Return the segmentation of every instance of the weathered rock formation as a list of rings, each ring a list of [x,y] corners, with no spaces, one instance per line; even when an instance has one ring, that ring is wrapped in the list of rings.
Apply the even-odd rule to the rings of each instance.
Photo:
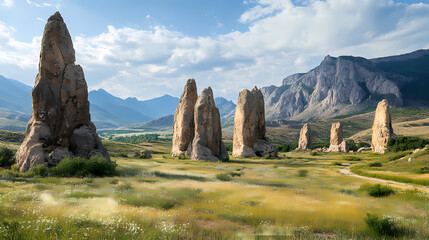
[[[233,151],[233,156],[240,157],[250,157],[270,155],[274,157],[277,156],[277,149],[265,139],[265,118],[264,99],[260,90],[256,87],[251,91],[246,89],[240,92],[235,113],[234,124]]]
[[[375,114],[374,123],[372,128],[373,132],[372,137],[372,148],[373,152],[384,153],[387,147],[388,140],[394,136],[391,120],[390,109],[389,105],[387,100],[382,100],[378,105]]]
[[[222,135],[219,111],[215,104],[212,90],[210,87],[203,90],[203,91],[196,101],[194,113],[195,135],[192,144],[192,150],[191,159],[196,160],[214,161],[225,160],[229,158],[225,147],[222,141]]]
[[[198,97],[196,83],[194,79],[189,79],[185,86],[175,113],[174,119],[173,130],[173,137],[172,156],[191,156],[191,151],[193,138],[195,133],[194,114],[194,108]]]
[[[63,159],[70,156],[78,156],[87,158],[96,155],[110,159],[108,153],[97,134],[96,129],[90,119],[87,85],[82,68],[75,64],[75,53],[70,35],[61,14],[57,12],[49,18],[45,28],[42,40],[39,64],[39,70],[32,93],[33,110],[31,118],[27,125],[26,136],[16,155],[17,165],[21,171],[26,171],[35,166],[39,165],[54,166]]]
[[[348,152],[348,147],[346,142],[343,138],[343,132],[342,127],[340,122],[336,123],[333,123],[331,129],[330,147],[329,147],[328,151],[331,152]]]
[[[311,129],[309,124],[307,122],[302,128],[300,132],[299,143],[298,141],[298,146],[297,150],[306,150],[310,148],[311,142]]]

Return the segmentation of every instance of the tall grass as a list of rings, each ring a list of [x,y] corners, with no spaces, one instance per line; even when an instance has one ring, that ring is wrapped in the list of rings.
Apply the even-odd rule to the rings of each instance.
[[[404,176],[390,175],[382,173],[379,173],[367,172],[361,169],[361,166],[353,166],[349,169],[355,174],[368,177],[377,178],[385,180],[389,180],[403,183],[416,184],[425,186],[429,186],[429,179],[415,179]]]

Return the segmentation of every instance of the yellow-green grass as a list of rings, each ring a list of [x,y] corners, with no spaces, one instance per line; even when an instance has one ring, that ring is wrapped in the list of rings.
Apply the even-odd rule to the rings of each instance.
[[[419,152],[413,153],[409,151],[397,153],[390,153],[373,157],[371,162],[376,162],[381,164],[381,166],[373,167],[367,162],[360,164],[351,167],[351,171],[356,174],[364,176],[377,178],[405,183],[408,183],[429,186],[429,149],[424,149]]]
[[[429,118],[425,118],[423,119],[416,120],[412,121],[398,122],[393,122],[392,127],[394,131],[395,134],[399,136],[415,136],[425,138],[429,138]],[[350,137],[350,139],[356,140],[360,140],[371,139],[372,129],[369,128],[372,126],[368,126],[368,129],[359,132]]]
[[[251,239],[260,236],[277,235],[292,238],[311,239],[315,236],[322,237],[336,236],[349,239],[376,238],[380,237],[369,230],[364,221],[367,212],[394,217],[396,223],[411,230],[400,238],[428,239],[429,235],[427,227],[429,193],[416,191],[412,188],[395,185],[396,194],[381,198],[374,198],[363,192],[358,191],[361,185],[372,181],[339,174],[338,170],[349,165],[367,164],[374,161],[381,161],[385,156],[370,153],[350,154],[321,154],[313,156],[308,152],[280,153],[280,159],[244,158],[232,158],[230,162],[222,163],[203,162],[167,157],[167,154],[153,154],[154,159],[114,158],[122,175],[115,177],[90,179],[68,178],[27,178],[0,180],[0,224],[0,235],[13,238],[12,234],[19,239],[69,238],[118,239],[160,238],[175,239]],[[216,179],[216,174],[229,174],[235,172],[231,181],[224,182]],[[308,170],[307,177],[298,177],[298,170]],[[346,156],[358,156],[361,161],[350,161]],[[341,162],[343,166],[334,166],[331,162]],[[7,171],[1,169],[0,176]]]

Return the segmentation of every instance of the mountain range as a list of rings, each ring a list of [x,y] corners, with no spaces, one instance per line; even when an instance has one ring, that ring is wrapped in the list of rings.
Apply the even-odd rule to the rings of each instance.
[[[321,119],[328,119],[343,115],[353,114],[374,108],[380,100],[387,99],[392,107],[409,106],[429,106],[429,97],[427,93],[429,89],[429,50],[419,50],[408,54],[372,59],[366,59],[361,57],[345,56],[336,57],[326,56],[320,65],[306,73],[300,73],[292,75],[284,79],[281,86],[268,86],[261,89],[265,99],[266,115],[267,120],[286,120],[304,122]]]
[[[113,95],[102,89],[94,91],[90,91],[88,95],[90,106],[91,117],[97,128],[116,128],[127,125],[146,122],[168,115],[173,114],[179,101],[178,98],[167,95],[144,101],[140,101],[135,98],[122,99]],[[0,75],[0,129],[6,130],[23,131],[27,123],[31,116],[32,107],[31,92],[33,88],[20,82]]]
[[[179,98],[167,95],[144,101],[140,101],[136,98],[128,98],[124,99],[114,96],[103,89],[99,89],[94,91],[90,91],[88,95],[92,120],[98,129],[115,128],[131,128],[140,129],[161,127],[166,128],[172,124],[174,117],[173,115],[179,102]],[[20,82],[0,75],[0,129],[4,130],[23,131],[27,123],[31,116],[32,107],[31,106],[31,87]],[[235,104],[219,96],[215,101],[220,110],[221,117],[235,110]]]

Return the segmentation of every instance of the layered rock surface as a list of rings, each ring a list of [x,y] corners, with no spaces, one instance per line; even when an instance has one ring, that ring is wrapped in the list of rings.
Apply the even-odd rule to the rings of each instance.
[[[340,122],[336,123],[333,123],[331,129],[330,146],[328,150],[330,152],[348,152],[348,147],[346,142],[343,138],[343,132],[342,127]]]
[[[393,131],[390,112],[390,107],[387,100],[382,100],[378,105],[375,114],[374,123],[372,128],[373,132],[372,137],[372,148],[373,152],[384,153],[387,147],[387,142],[388,144],[389,139],[395,136]]]
[[[274,157],[277,156],[276,148],[265,139],[265,116],[264,99],[260,90],[256,87],[250,91],[246,89],[240,92],[235,113],[234,124],[233,151],[233,156],[242,157],[250,157],[270,155]]]
[[[216,161],[228,159],[228,154],[222,140],[222,135],[219,111],[215,104],[211,87],[204,89],[198,98],[195,105],[194,112],[195,134],[192,144],[192,150],[191,159],[195,160]]]
[[[76,156],[87,158],[96,155],[110,159],[107,151],[102,144],[90,119],[87,85],[82,68],[75,64],[75,53],[70,35],[61,15],[57,12],[49,18],[45,28],[42,40],[39,64],[39,70],[32,93],[33,110],[31,118],[27,125],[26,136],[16,155],[17,165],[21,171],[26,171],[35,166],[40,165],[54,166],[65,157]]]
[[[173,131],[173,137],[172,156],[191,156],[192,141],[193,141],[195,133],[194,112],[195,105],[198,97],[196,83],[194,79],[189,79],[185,86],[178,105],[174,116]]]
[[[299,143],[298,141],[298,146],[297,150],[306,150],[310,148],[311,142],[311,129],[309,124],[307,122],[302,128],[300,132]]]

